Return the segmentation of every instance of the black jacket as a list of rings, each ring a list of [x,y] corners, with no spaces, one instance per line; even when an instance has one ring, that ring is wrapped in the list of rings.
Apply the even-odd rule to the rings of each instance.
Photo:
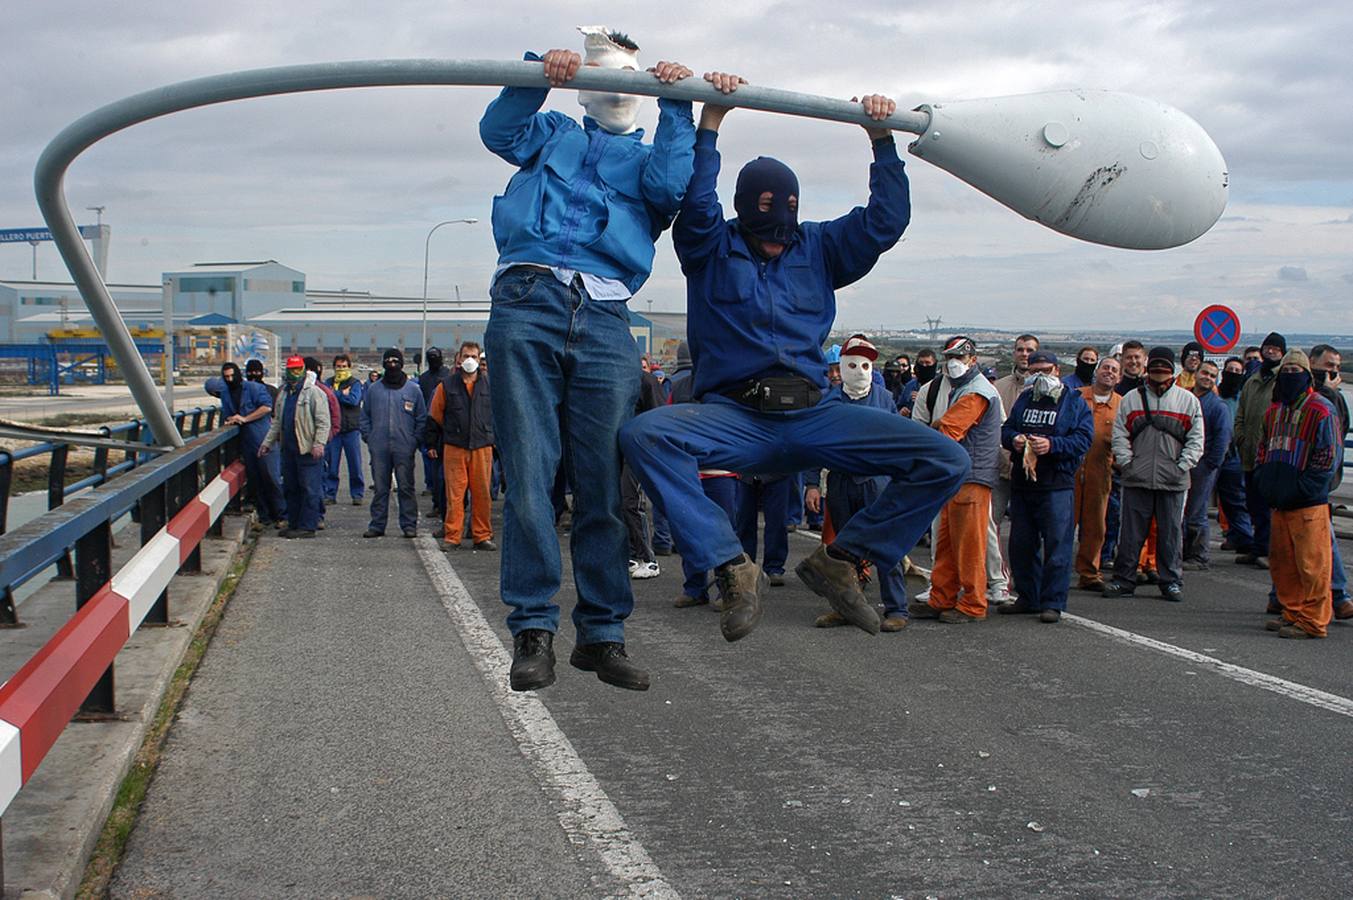
[[[451,370],[439,385],[443,401],[438,405],[435,389],[424,437],[425,446],[435,447],[439,443],[471,450],[493,445],[495,441],[491,403],[490,381],[486,373],[481,373],[476,380],[472,394],[467,388],[459,370]]]

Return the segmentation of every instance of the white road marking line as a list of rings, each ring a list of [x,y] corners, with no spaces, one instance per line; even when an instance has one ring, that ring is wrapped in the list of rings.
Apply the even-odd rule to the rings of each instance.
[[[1120,641],[1154,650],[1202,665],[1230,679],[1353,718],[1353,700],[1227,662],[1222,660],[1076,615],[1063,613],[1062,620],[1101,633]]]
[[[522,752],[550,793],[561,801],[559,821],[573,843],[591,847],[598,853],[609,872],[625,886],[627,897],[679,899],[679,893],[669,884],[652,858],[627,827],[621,815],[543,704],[533,693],[515,693],[507,686],[511,657],[446,558],[431,538],[421,537],[415,540],[420,558],[442,602]]]

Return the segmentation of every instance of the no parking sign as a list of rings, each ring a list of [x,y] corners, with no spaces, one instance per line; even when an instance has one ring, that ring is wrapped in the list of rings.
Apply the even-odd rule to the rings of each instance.
[[[1240,324],[1237,314],[1225,305],[1213,305],[1203,309],[1195,321],[1194,336],[1207,354],[1223,354],[1235,347],[1240,339]]]

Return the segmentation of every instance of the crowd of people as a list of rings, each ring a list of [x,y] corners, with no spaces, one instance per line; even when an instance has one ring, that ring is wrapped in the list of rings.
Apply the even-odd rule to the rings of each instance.
[[[440,520],[434,531],[446,551],[457,549],[467,540],[476,551],[495,551],[491,514],[498,478],[487,366],[478,342],[463,342],[449,368],[437,347],[428,350],[426,368],[415,381],[404,372],[404,355],[398,347],[384,352],[380,371],[364,383],[355,374],[348,353],[333,357],[334,375],[324,380],[322,363],[314,357],[288,356],[281,386],[267,383],[261,360],[249,360],[243,371],[233,361],[222,365],[221,375],[207,380],[205,391],[221,400],[224,423],[241,427],[242,451],[247,473],[247,495],[255,510],[259,528],[275,527],[284,538],[312,538],[326,526],[324,508],[337,502],[344,462],[351,503],[361,506],[370,486],[370,518],[363,537],[380,538],[387,532],[392,487],[396,495],[398,526],[404,538],[417,537],[418,517],[415,456],[424,458],[424,485],[433,500],[430,514]],[[363,444],[370,470],[363,465]]]
[[[899,241],[911,220],[910,186],[887,120],[897,105],[879,93],[855,98],[869,143],[868,202],[832,220],[799,222],[799,179],[787,164],[763,155],[740,168],[728,218],[718,198],[719,132],[731,107],[706,101],[696,121],[691,101],[660,98],[653,141],[637,126],[639,96],[579,90],[583,121],[541,107],[584,66],[638,70],[638,46],[626,34],[585,26],[583,55],[562,48],[524,58],[541,63],[544,85],[504,88],[479,121],[481,141],[514,171],[491,214],[498,257],[483,348],[494,360],[495,384],[489,393],[480,347],[461,348],[455,374],[408,385],[397,349],[358,403],[357,426],[372,455],[373,507],[369,536],[383,534],[391,476],[399,486],[402,531],[414,535],[413,456],[422,445],[428,482],[445,481],[444,546],[461,544],[467,492],[474,547],[492,549],[483,476],[496,457],[504,486],[500,588],[514,645],[508,685],[522,692],[554,684],[562,563],[555,527],[566,490],[572,493],[573,666],[619,688],[646,690],[651,677],[625,650],[625,623],[635,604],[631,581],[659,574],[659,557],[680,552],[684,579],[677,607],[719,603],[722,637],[740,641],[756,630],[768,591],[786,582],[787,529],[803,520],[822,529],[822,541],[793,573],[829,606],[815,624],[897,632],[920,618],[954,625],[982,621],[990,609],[1056,623],[1066,607],[1069,585],[1121,598],[1151,583],[1168,602],[1184,599],[1184,571],[1210,566],[1208,499],[1219,495],[1226,548],[1272,577],[1268,626],[1285,638],[1324,637],[1331,616],[1353,617],[1331,524],[1329,494],[1341,471],[1348,412],[1338,392],[1338,352],[1323,344],[1304,354],[1276,334],[1220,368],[1192,344],[1176,352],[1130,340],[1104,354],[1087,346],[1065,363],[1030,334],[1015,340],[1013,371],[1003,377],[981,367],[976,342],[963,335],[876,368],[880,351],[864,334],[823,351],[836,318],[835,291],[860,280]],[[228,409],[258,447],[250,478],[268,479],[270,450],[280,444],[286,497],[259,501],[260,518],[288,516],[288,532],[309,537],[324,509],[309,500],[340,408],[304,359],[288,359],[286,396],[269,407],[227,375]],[[668,229],[686,282],[687,338],[670,372],[640,363],[626,304],[650,276],[658,240]],[[926,592],[907,597],[908,553],[929,539],[934,559]],[[683,64],[662,61],[646,71],[666,85],[694,75]],[[747,82],[734,74],[710,71],[703,80],[725,97]],[[863,588],[877,579],[882,611]]]

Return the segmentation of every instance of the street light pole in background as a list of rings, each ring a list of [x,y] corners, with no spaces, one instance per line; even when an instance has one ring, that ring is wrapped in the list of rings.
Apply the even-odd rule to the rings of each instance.
[[[428,283],[430,244],[431,239],[434,233],[443,226],[451,224],[474,224],[479,221],[475,218],[459,218],[440,222],[433,226],[428,233],[425,242],[425,257],[422,302],[422,331],[419,350],[422,360],[426,361],[428,321]]]

